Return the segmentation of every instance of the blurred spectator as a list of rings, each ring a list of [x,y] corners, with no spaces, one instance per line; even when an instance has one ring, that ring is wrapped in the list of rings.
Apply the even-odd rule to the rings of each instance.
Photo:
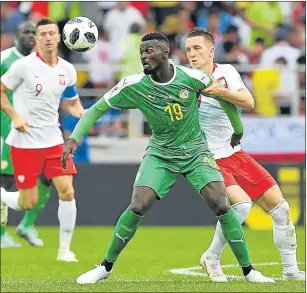
[[[151,1],[150,3],[150,7],[151,11],[153,14],[156,21],[158,27],[165,21],[166,17],[174,13],[175,13],[175,7],[177,6],[178,2],[179,1]]]
[[[293,35],[295,39],[295,29],[290,28],[280,27],[278,30],[276,38],[276,43],[271,47],[265,50],[262,55],[260,62],[260,66],[263,67],[270,68],[274,67],[275,60],[280,57],[284,57],[287,64],[292,68],[296,68],[297,60],[300,55],[300,50],[292,46],[289,42],[289,40],[293,40]]]
[[[300,92],[300,114],[302,115],[306,115],[306,56],[304,55],[302,55],[298,58],[297,62],[298,66],[303,67],[299,69],[301,69],[301,72],[299,72],[299,81],[300,89],[304,89]]]
[[[227,42],[232,42],[237,44],[239,40],[238,35],[238,29],[237,27],[233,25],[229,25],[226,29],[222,37],[215,39],[216,46],[215,53],[215,58],[216,62],[221,62],[225,61],[225,55],[226,53],[224,47],[224,43]]]
[[[265,44],[263,39],[261,38],[257,38],[254,45],[249,52],[249,63],[252,64],[258,64],[260,61],[260,59],[265,49]]]
[[[252,29],[251,34],[250,44],[253,45],[256,39],[260,37],[264,39],[266,46],[271,46],[273,43],[274,37],[276,30],[275,25],[282,24],[283,20],[283,15],[281,6],[279,2],[252,2],[250,6],[248,6],[246,13],[246,18]]]
[[[142,29],[145,25],[145,21],[142,15],[139,10],[131,6],[129,2],[118,2],[115,7],[108,11],[106,15],[104,24],[104,28],[108,33],[110,42],[111,42],[114,51],[118,50],[117,49],[118,41],[123,37],[127,35],[132,24],[135,23],[139,24]]]
[[[172,14],[166,17],[165,21],[163,23],[160,28],[160,31],[166,34],[167,35],[184,34],[189,30],[193,28],[194,26],[190,18],[190,12],[184,8],[180,5],[176,7],[176,9],[175,14]]]
[[[143,68],[141,63],[139,50],[141,42],[142,36],[140,31],[141,29],[139,24],[133,23],[131,26],[129,34],[120,39],[118,46],[119,50],[118,63],[121,64],[123,69],[119,73],[118,79],[119,80],[129,75],[139,73]]]
[[[82,53],[83,59],[87,61],[89,66],[88,75],[89,73],[88,79],[89,83],[95,88],[111,88],[114,84],[114,75],[112,69],[112,64],[115,60],[114,49],[108,39],[108,34],[101,28],[99,28],[99,38],[94,48],[89,51]]]
[[[130,1],[130,5],[133,7],[137,8],[141,13],[145,19],[147,18],[149,11],[149,2],[145,1]]]
[[[246,48],[249,46],[250,40],[251,28],[247,21],[246,20],[246,11],[247,7],[252,3],[249,2],[238,2],[235,4],[236,10],[236,15],[232,17],[232,22],[238,29],[238,35],[240,40],[240,44],[244,47]]]
[[[220,63],[235,64],[244,64],[248,63],[248,59],[246,55],[240,51],[239,47],[237,43],[232,41],[225,41],[223,44],[223,49],[225,53],[225,55],[223,59],[221,59]]]
[[[115,7],[117,2],[115,1],[99,1],[97,2],[96,2],[99,8],[102,15],[102,19],[103,19],[106,13],[111,9]],[[101,25],[104,23],[99,23],[99,25]]]
[[[297,90],[298,88],[298,81],[297,74],[294,69],[287,66],[287,60],[283,57],[279,57],[275,59],[274,64],[279,74],[279,85],[278,89],[273,92],[273,97],[274,97],[279,108],[279,113],[283,115],[283,114],[287,114],[287,115],[291,114],[291,105],[292,99],[299,99]]]
[[[215,32],[219,34],[223,33],[227,27],[231,24],[232,24],[232,17],[230,14],[223,10],[216,8],[210,8],[209,10],[204,8],[205,9],[201,9],[199,13],[197,22],[197,26],[201,27],[206,28],[210,31]]]

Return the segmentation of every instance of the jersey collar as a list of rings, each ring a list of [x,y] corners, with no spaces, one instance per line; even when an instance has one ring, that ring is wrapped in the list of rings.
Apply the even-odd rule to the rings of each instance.
[[[217,68],[217,64],[215,62],[213,65],[213,70],[211,74],[213,74],[216,68]]]
[[[41,59],[44,63],[48,65],[45,61],[40,55],[38,51],[37,50],[36,55],[37,57]],[[57,58],[57,63],[55,64],[58,64],[59,60],[58,56]]]
[[[153,80],[149,74],[149,77],[150,79],[154,84],[159,85],[168,85],[173,82],[176,77],[176,73],[177,73],[175,64],[174,63],[172,59],[169,59],[169,64],[173,66],[174,70],[174,74],[172,78],[168,82],[164,83],[160,83]]]
[[[12,49],[15,55],[18,55],[16,56],[20,58],[25,57],[25,56],[18,51],[16,47],[12,47],[14,48]]]

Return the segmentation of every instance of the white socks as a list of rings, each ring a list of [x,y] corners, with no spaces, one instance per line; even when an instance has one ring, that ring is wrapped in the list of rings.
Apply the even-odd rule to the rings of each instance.
[[[71,201],[63,201],[59,199],[58,216],[59,221],[60,225],[59,246],[59,250],[62,251],[69,251],[75,225],[77,211],[75,198]]]
[[[10,192],[6,191],[2,186],[1,189],[1,202],[3,202],[9,207],[12,209],[17,210],[22,210],[21,206],[20,208],[18,201],[19,199],[19,193],[18,191],[14,192]]]
[[[218,221],[213,239],[209,248],[207,251],[207,257],[210,258],[216,259],[216,258],[220,259],[222,252],[224,248],[227,243],[227,241],[226,241],[219,221]],[[232,206],[236,213],[238,217],[240,224],[242,224],[248,215],[251,209],[253,203],[250,201],[243,201],[241,202],[236,204]]]
[[[283,272],[290,274],[297,274],[299,270],[298,268],[296,256],[296,250],[297,246],[295,228],[290,217],[288,201],[284,200],[268,213],[273,217],[273,236],[275,244],[279,251],[281,256],[283,267]]]

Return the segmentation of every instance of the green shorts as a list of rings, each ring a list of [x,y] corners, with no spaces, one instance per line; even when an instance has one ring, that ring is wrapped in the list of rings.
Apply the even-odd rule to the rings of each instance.
[[[5,125],[1,125],[1,143],[0,141],[1,147],[1,174],[13,175],[13,167],[10,152],[10,147],[9,145],[5,143],[5,141],[8,136],[10,132],[11,128],[9,125],[9,127]]]
[[[212,157],[211,153],[203,154],[205,153],[186,159],[185,158],[173,160],[165,159],[154,155],[148,154],[145,155],[138,170],[134,184],[134,187],[139,186],[147,186],[154,190],[159,198],[162,199],[167,195],[176,181],[177,177],[182,174],[189,182],[198,193],[200,193],[201,189],[209,183],[215,181],[224,182],[223,177],[215,161]]]

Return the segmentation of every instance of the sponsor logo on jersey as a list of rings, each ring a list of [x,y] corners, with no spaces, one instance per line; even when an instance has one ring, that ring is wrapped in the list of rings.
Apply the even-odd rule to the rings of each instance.
[[[18,177],[17,178],[20,183],[23,183],[25,180],[25,176],[23,175],[18,175]]]
[[[181,89],[183,90],[180,90],[179,95],[179,97],[183,99],[187,99],[189,95],[189,91],[185,89]]]
[[[63,74],[59,74],[59,81],[60,85],[66,85],[65,75]]]

